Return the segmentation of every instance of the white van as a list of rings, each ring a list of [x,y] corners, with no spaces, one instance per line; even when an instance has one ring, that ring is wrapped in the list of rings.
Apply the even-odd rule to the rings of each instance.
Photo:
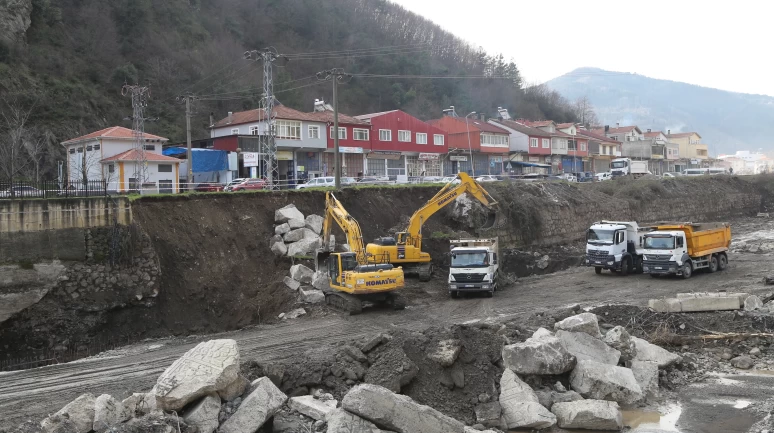
[[[595,175],[597,179],[597,181],[603,181],[612,180],[612,173],[610,172],[601,172],[603,173],[598,173]]]
[[[729,174],[728,170],[724,168],[709,168],[709,174],[712,175],[720,175]]]
[[[708,169],[704,168],[698,168],[694,169],[687,169],[682,172],[683,176],[699,176],[708,174]]]

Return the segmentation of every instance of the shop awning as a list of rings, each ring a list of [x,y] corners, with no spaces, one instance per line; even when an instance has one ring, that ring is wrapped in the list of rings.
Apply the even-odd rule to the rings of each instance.
[[[545,164],[526,162],[520,161],[509,161],[511,164],[526,167],[542,167],[547,168],[551,167],[551,165]]]

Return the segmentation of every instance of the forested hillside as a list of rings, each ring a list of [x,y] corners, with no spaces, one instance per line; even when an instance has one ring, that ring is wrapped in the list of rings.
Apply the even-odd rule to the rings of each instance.
[[[318,84],[314,73],[335,66],[356,74],[397,75],[414,77],[357,77],[340,88],[340,108],[344,113],[356,114],[400,108],[425,119],[440,116],[442,109],[455,104],[459,113],[473,110],[494,115],[498,106],[508,107],[512,114],[535,119],[576,120],[570,104],[543,88],[524,88],[516,63],[467,44],[426,19],[384,0],[0,0],[0,123],[5,141],[10,136],[27,140],[26,149],[33,148],[43,174],[51,175],[61,151],[57,142],[110,125],[130,126],[131,101],[121,94],[122,85],[137,83],[151,87],[151,97],[145,116],[158,119],[146,124],[146,130],[177,141],[184,139],[184,109],[174,98],[185,91],[205,97],[195,104],[194,137],[205,137],[209,112],[222,117],[226,112],[256,107],[262,79],[262,64],[241,59],[245,51],[272,46],[291,59],[275,72],[275,90],[280,103],[310,112],[315,98],[331,99],[330,84]],[[428,76],[477,76],[485,79],[432,78]]]

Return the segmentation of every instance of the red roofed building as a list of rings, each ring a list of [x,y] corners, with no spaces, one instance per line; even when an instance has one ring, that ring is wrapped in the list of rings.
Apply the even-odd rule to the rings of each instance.
[[[621,156],[621,143],[605,136],[582,128],[578,128],[577,132],[579,136],[585,137],[588,141],[589,145],[589,154],[592,160],[592,164],[591,171],[598,173],[610,171],[610,163],[613,159]]]
[[[475,175],[492,174],[501,174],[504,170],[504,166],[507,162],[510,148],[510,131],[488,123],[483,119],[446,116],[440,119],[428,121],[428,123],[444,131],[448,137],[449,156],[444,165],[444,175],[451,175],[464,171]],[[472,168],[470,161],[472,155],[473,163]]]
[[[142,136],[145,156],[148,165],[143,172],[136,162],[142,158],[135,149],[135,138],[132,130],[124,127],[114,126],[66,141],[62,143],[67,153],[67,178],[71,184],[77,186],[84,180],[105,180],[108,184],[108,189],[112,191],[125,192],[138,189],[141,177],[145,174],[145,184],[142,189],[155,189],[159,192],[179,192],[178,176],[180,160],[162,155],[162,145],[169,139],[147,133]]]

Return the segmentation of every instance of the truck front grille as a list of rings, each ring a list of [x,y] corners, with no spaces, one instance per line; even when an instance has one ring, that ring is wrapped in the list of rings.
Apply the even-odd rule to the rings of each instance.
[[[646,258],[647,257],[648,261],[665,261],[669,262],[672,257],[671,255],[661,255],[649,254],[645,254]]]
[[[608,261],[608,258],[612,258],[612,256],[609,256],[607,252],[603,250],[591,250],[591,249],[587,251],[587,258],[591,261]]]
[[[456,282],[460,282],[465,283],[465,282],[474,283],[483,282],[487,274],[482,274],[460,273],[452,274]]]

